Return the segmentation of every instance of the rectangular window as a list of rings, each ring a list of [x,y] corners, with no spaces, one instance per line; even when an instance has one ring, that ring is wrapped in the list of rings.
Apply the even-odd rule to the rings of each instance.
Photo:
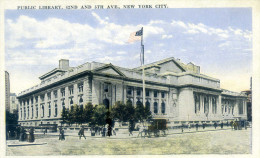
[[[161,97],[164,98],[165,98],[165,93],[163,92],[161,92]]]
[[[159,92],[155,91],[154,92],[154,97],[157,97],[157,93]]]
[[[47,94],[48,100],[51,100],[51,93],[49,93]]]
[[[138,87],[137,92],[137,96],[140,96],[141,95],[141,91]]]
[[[38,96],[35,97],[35,102],[38,103]]]
[[[57,91],[54,91],[54,97],[57,98]]]
[[[79,83],[78,86],[78,90],[79,92],[83,92],[83,83]]]
[[[44,95],[41,95],[40,99],[41,97],[41,102],[44,102]]]
[[[108,92],[109,90],[108,89],[108,85],[106,83],[104,86],[104,92]]]
[[[62,88],[61,91],[61,96],[64,97],[65,97],[65,88]]]
[[[149,90],[146,90],[145,93],[146,93],[146,97],[149,97],[150,95]]]
[[[127,93],[128,95],[132,95],[132,87],[128,87],[127,89]]]
[[[70,86],[69,89],[69,94],[72,95],[74,94],[74,91],[73,86]]]

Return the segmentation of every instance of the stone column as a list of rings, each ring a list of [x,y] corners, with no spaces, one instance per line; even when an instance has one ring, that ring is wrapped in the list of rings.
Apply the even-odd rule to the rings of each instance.
[[[92,77],[88,77],[88,80],[86,80],[87,84],[86,85],[86,103],[91,102],[92,102]]]
[[[78,92],[78,85],[79,84],[75,83],[73,85],[73,100],[75,104],[79,105],[79,101]],[[83,101],[85,101],[84,99]],[[83,86],[83,88],[84,88],[84,87]]]
[[[126,84],[125,86],[123,82],[122,88],[123,88],[122,92],[123,90],[122,101],[126,104],[127,101],[126,92],[127,94],[126,89]]]
[[[162,114],[161,110],[162,108],[162,104],[161,106],[162,103],[161,94],[158,90],[157,92],[158,104],[158,114]]]
[[[48,97],[46,92],[44,95],[45,96],[44,99],[44,118],[47,118],[48,114]]]
[[[136,101],[137,103],[136,95],[137,97],[136,92],[136,87],[133,87],[133,92],[132,90],[133,94],[132,97],[133,95],[133,104],[135,108],[136,106]]]
[[[67,108],[71,109],[70,105],[70,101],[68,97],[69,97],[69,91],[67,85],[65,88],[65,104],[66,108]]]
[[[57,104],[58,112],[58,116],[56,117],[61,117],[62,107],[61,94],[60,88],[58,89],[57,90]]]

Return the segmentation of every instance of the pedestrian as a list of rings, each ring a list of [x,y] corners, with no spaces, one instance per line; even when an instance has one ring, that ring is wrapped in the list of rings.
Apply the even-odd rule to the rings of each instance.
[[[106,129],[105,125],[102,129],[102,137],[105,137],[106,135]]]
[[[196,126],[196,131],[198,131],[199,126],[197,122],[195,126]]]
[[[223,125],[224,125],[222,121],[221,123],[221,129],[223,129]]]
[[[217,127],[217,123],[215,121],[214,126],[216,130]]]
[[[112,136],[112,127],[109,123],[108,126],[107,130],[108,128],[107,134],[109,137]]]
[[[245,122],[245,130],[247,130],[247,126],[248,122],[246,120]]]
[[[142,134],[144,129],[142,125],[140,126],[139,127],[139,132],[137,137],[139,137],[140,134],[142,139]]]
[[[65,133],[63,128],[61,128],[60,133],[59,141],[60,140],[65,140],[65,134],[63,133]]]
[[[44,136],[47,132],[47,126],[44,131]]]
[[[206,125],[206,123],[203,123],[202,127],[203,125],[203,129],[205,129]]]
[[[232,125],[234,125],[233,121],[230,122],[231,127],[232,131],[234,126]]]
[[[182,124],[181,128],[182,134],[184,131],[184,124]]]
[[[128,128],[129,132],[129,136],[132,135],[133,136],[132,132],[133,126],[133,124],[131,120],[129,123],[129,130]]]
[[[79,137],[80,140],[82,136],[86,139],[85,135],[84,134],[84,126],[81,126],[81,127],[78,133]]]
[[[116,132],[114,128],[112,128],[113,134],[114,135],[116,136]]]
[[[191,126],[191,125],[192,124],[188,123],[188,128],[190,132]]]
[[[34,129],[31,127],[29,131],[29,135],[28,142],[34,142],[35,139],[34,134]]]
[[[20,132],[20,136],[19,141],[26,141],[26,136],[27,138],[26,133],[26,131],[24,127],[19,128],[21,129]]]

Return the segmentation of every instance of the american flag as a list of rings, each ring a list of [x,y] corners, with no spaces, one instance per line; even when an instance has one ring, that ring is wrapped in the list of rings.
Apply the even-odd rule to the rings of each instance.
[[[141,39],[142,34],[143,36],[143,29],[140,30],[132,33],[131,33],[129,38],[128,41],[130,43],[137,41],[140,41]]]

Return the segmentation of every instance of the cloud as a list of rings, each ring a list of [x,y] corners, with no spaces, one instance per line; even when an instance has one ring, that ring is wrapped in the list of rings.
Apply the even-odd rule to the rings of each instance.
[[[248,57],[246,63],[250,63],[250,57],[252,49],[252,32],[238,28],[229,27],[225,28],[219,28],[206,25],[202,23],[194,23],[171,19],[165,20],[160,20],[151,19],[143,23],[135,24],[119,22],[115,22],[107,15],[102,17],[98,12],[91,11],[91,23],[76,23],[69,20],[53,17],[42,20],[22,15],[15,19],[6,19],[5,23],[6,25],[5,39],[6,45],[6,64],[7,68],[18,68],[21,66],[26,66],[30,67],[39,66],[57,65],[59,59],[64,58],[68,59],[77,66],[81,63],[88,61],[96,61],[108,63],[110,62],[116,65],[127,67],[135,67],[140,65],[140,42],[129,44],[126,43],[131,33],[138,30],[142,27],[144,28],[145,63],[157,61],[164,58],[173,57],[179,58],[183,60],[195,62],[204,69],[213,62],[217,65],[226,67],[231,64],[240,67],[237,61],[242,55]],[[207,62],[206,66],[202,65]],[[195,57],[193,53],[196,53]]]
[[[168,35],[164,34],[163,36],[162,34],[162,39],[168,39],[173,38],[173,35]]]
[[[124,55],[128,53],[125,51],[118,51],[117,54],[120,55]]]

